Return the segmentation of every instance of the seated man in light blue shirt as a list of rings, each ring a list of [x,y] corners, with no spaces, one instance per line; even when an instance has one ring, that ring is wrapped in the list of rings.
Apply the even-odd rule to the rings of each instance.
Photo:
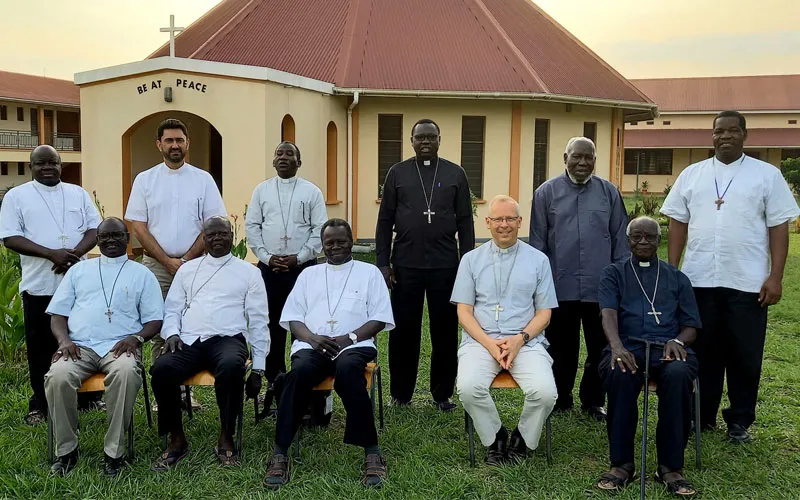
[[[552,368],[552,359],[547,352],[544,331],[549,322],[552,309],[558,306],[549,261],[543,253],[516,239],[521,221],[518,202],[501,194],[492,201],[486,223],[492,235],[492,240],[467,253],[460,263],[451,299],[457,306],[459,321],[463,327],[462,342],[458,352],[457,388],[464,408],[472,418],[481,442],[488,447],[487,464],[500,466],[507,461],[518,462],[527,456],[528,450],[537,448],[543,424],[555,405],[557,394]],[[501,421],[489,391],[492,381],[501,370],[508,370],[526,396],[519,423],[510,436]]]
[[[65,475],[75,467],[78,457],[78,425],[77,390],[86,379],[97,373],[105,373],[105,397],[107,405],[109,426],[104,441],[104,474],[117,476],[124,465],[125,430],[129,425],[136,396],[142,381],[141,348],[143,343],[160,331],[163,317],[163,301],[156,276],[142,265],[127,258],[126,249],[130,237],[124,223],[118,218],[108,218],[98,226],[97,240],[102,257],[79,262],[69,269],[46,310],[51,316],[51,327],[58,344],[58,350],[53,357],[51,368],[45,376],[45,389],[54,431],[57,460],[50,469],[54,475]]]

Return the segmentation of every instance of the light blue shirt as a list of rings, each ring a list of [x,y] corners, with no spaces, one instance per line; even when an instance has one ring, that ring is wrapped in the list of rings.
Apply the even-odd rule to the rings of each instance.
[[[77,345],[91,349],[100,357],[105,356],[118,341],[141,331],[144,323],[164,319],[164,305],[158,281],[153,273],[145,267],[124,255],[116,258],[101,257],[80,262],[68,271],[51,300],[46,312],[52,315],[68,316],[68,328],[70,339]],[[106,300],[110,300],[111,317],[107,316]],[[100,273],[102,272],[102,287]]]
[[[543,253],[519,240],[507,249],[500,249],[491,241],[465,254],[460,263],[450,302],[472,305],[474,317],[484,331],[493,338],[519,334],[533,318],[537,310],[552,309],[558,306],[549,260]],[[543,332],[528,342],[529,348],[541,342],[548,345]],[[462,345],[477,342],[465,330],[462,335]],[[494,310],[499,303],[502,310]]]

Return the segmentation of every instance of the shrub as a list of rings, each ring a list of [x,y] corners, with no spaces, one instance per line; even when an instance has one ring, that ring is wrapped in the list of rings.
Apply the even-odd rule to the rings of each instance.
[[[800,195],[800,158],[788,158],[781,162],[781,170],[787,182],[796,194]]]
[[[11,362],[20,359],[24,351],[25,341],[24,316],[21,299],[18,290],[21,279],[21,268],[18,254],[0,245],[0,362]]]
[[[248,249],[246,236],[239,239],[240,226],[239,221],[239,215],[235,214],[231,214],[231,219],[233,219],[233,245],[231,251],[233,255],[241,259],[246,259]],[[246,218],[246,214],[248,206],[246,204],[242,218]]]

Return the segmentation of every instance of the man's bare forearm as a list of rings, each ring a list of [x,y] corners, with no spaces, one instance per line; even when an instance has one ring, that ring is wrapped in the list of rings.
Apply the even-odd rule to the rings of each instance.
[[[43,258],[50,260],[51,252],[53,250],[40,245],[22,236],[11,236],[3,239],[4,245],[9,249],[21,255]]]
[[[64,316],[54,314],[51,317],[51,330],[59,345],[69,340],[68,325],[68,318]]]
[[[786,261],[787,260],[789,244],[789,235],[788,222],[775,226],[768,229],[769,240],[769,245],[771,261],[771,268],[770,275],[782,280]]]
[[[359,342],[366,340],[371,339],[385,328],[385,322],[371,320],[366,323],[357,329],[352,332],[357,336]]]
[[[613,309],[605,308],[601,310],[602,322],[602,327],[609,344],[613,347],[622,345],[621,338],[620,340],[618,325],[618,311]]]
[[[668,262],[675,267],[679,267],[682,253],[687,241],[688,231],[688,224],[680,222],[670,217],[669,223],[668,242]]]
[[[205,245],[204,238],[202,233],[200,233],[190,248],[183,257],[184,259],[188,261],[200,256],[204,253],[205,249]]]
[[[163,320],[154,320],[144,324],[142,330],[138,334],[146,341],[152,338],[161,331]]]
[[[91,249],[95,247],[97,242],[97,229],[90,229],[84,233],[84,235],[81,241],[75,248],[75,254],[79,257],[81,257],[88,253]]]

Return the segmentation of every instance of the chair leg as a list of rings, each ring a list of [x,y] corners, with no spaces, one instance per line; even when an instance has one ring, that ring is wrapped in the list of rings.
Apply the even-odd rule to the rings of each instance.
[[[699,378],[696,378],[694,382],[694,390],[695,396],[694,401],[695,411],[695,423],[696,467],[698,470],[702,470],[701,455],[701,444],[702,440],[701,435],[702,435],[700,423],[700,395]]]
[[[374,417],[376,410],[376,402],[375,398],[376,386],[376,380],[377,376],[374,370],[371,376],[369,395],[373,414]]]
[[[244,404],[244,400],[243,398],[237,420],[236,443],[236,448],[241,456],[242,451],[243,435],[243,424]]]
[[[152,414],[150,402],[148,385],[147,378],[147,373],[143,372],[142,376],[143,384],[143,393],[145,406],[148,425],[149,428],[152,428]]]
[[[258,397],[257,395],[254,399],[254,418],[256,425],[259,421],[260,419],[259,412],[259,408]]]
[[[134,440],[134,416],[132,413],[128,428],[128,461],[131,462],[135,459]]]
[[[376,369],[377,375],[378,404],[379,410],[379,430],[382,432],[384,429],[384,409],[382,387],[381,369],[379,365]]]
[[[191,403],[191,392],[190,386],[185,386],[185,403],[187,410],[187,412],[188,420],[192,421],[193,417],[193,411]]]
[[[644,398],[642,414],[642,440],[641,451],[640,474],[640,499],[645,500],[646,472],[647,433],[649,394],[649,372],[650,350],[650,345],[648,342],[645,347],[646,351],[645,356],[646,360],[644,378]]]
[[[48,431],[48,459],[51,464],[55,462],[54,439],[54,428],[52,420],[52,414],[49,412],[47,421]]]
[[[465,411],[465,417],[467,424],[467,430],[469,446],[469,453],[470,463],[472,467],[475,467],[475,452],[474,429],[474,424],[472,419],[470,415]]]
[[[551,417],[549,414],[546,420],[546,456],[548,465],[552,465],[552,451],[551,447],[552,433],[552,428]]]
[[[300,441],[303,428],[303,425],[301,424],[296,433],[294,443],[294,458],[293,456],[295,462],[300,463],[301,459],[300,448]]]

